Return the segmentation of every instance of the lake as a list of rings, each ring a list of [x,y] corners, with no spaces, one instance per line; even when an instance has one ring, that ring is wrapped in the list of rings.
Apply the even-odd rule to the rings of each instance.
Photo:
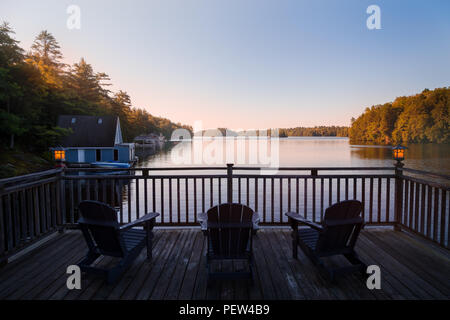
[[[349,145],[349,138],[331,137],[292,137],[279,139],[279,166],[313,167],[334,166],[342,167],[351,166],[377,166],[384,167],[393,165],[392,154],[390,147],[382,146],[369,146]],[[409,144],[405,154],[405,167],[445,174],[450,174],[450,146],[433,144]],[[188,165],[190,163],[179,163],[182,161],[176,161],[180,154],[194,153],[194,141],[185,141],[178,144],[171,149],[142,159],[137,167],[164,167]],[[225,165],[227,162],[224,156],[222,161],[212,164],[204,161],[191,164],[204,166],[213,165]],[[245,159],[249,158],[250,149],[248,139],[245,143]],[[203,153],[208,152],[207,146],[211,145],[212,141],[205,141],[202,149]],[[226,144],[225,139],[219,139],[224,146]],[[251,165],[248,160],[243,165]],[[224,155],[227,148],[223,147]],[[234,152],[237,148],[235,141]],[[233,158],[237,158],[236,151]],[[259,165],[254,163],[254,167]]]

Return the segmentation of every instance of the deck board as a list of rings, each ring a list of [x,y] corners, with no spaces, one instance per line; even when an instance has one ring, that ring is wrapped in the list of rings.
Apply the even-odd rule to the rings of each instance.
[[[156,228],[153,244],[153,259],[148,261],[144,249],[126,272],[115,284],[109,285],[95,276],[83,275],[81,290],[67,290],[66,285],[66,266],[79,262],[87,249],[80,231],[67,231],[0,269],[0,299],[66,299],[97,300],[138,299],[221,299],[230,300],[253,299],[444,299],[450,299],[450,255],[448,251],[409,234],[388,229],[368,229],[363,231],[355,249],[365,263],[380,265],[382,273],[381,290],[368,290],[362,277],[358,274],[348,275],[338,279],[335,283],[329,283],[299,249],[298,260],[292,258],[290,232],[289,228],[262,228],[254,239],[254,282],[242,281],[216,281],[207,287],[207,271],[205,265],[206,243],[200,230],[193,228],[168,229]],[[217,263],[216,268],[226,271],[245,268],[244,263],[237,261]],[[118,260],[108,257],[101,257],[95,263],[104,266],[112,265]],[[343,263],[339,258],[329,259],[331,264]]]

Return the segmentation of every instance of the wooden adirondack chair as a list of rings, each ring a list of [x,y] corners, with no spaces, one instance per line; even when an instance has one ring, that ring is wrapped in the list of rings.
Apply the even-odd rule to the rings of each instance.
[[[155,219],[160,213],[149,213],[138,219],[130,223],[120,226],[117,220],[117,214],[115,210],[106,204],[96,201],[82,201],[79,205],[80,218],[78,224],[83,233],[88,246],[88,252],[86,256],[78,265],[82,271],[97,274],[105,277],[108,283],[113,283],[120,275],[132,262],[139,254],[144,247],[147,246],[147,259],[150,260],[152,256],[152,231]],[[104,269],[90,266],[100,255],[103,255],[122,258],[118,264],[110,269]],[[134,227],[144,224],[144,229],[139,229]]]
[[[299,246],[312,261],[317,266],[328,275],[329,279],[333,281],[336,275],[357,270],[364,274],[366,270],[366,266],[358,257],[354,249],[359,234],[364,225],[363,219],[360,215],[362,211],[362,202],[355,200],[348,200],[337,203],[326,209],[322,224],[314,223],[303,218],[297,213],[289,212],[285,214],[288,216],[293,231],[292,234],[293,258],[297,259],[297,246]],[[321,258],[335,255],[343,255],[352,264],[349,266],[336,268],[326,267]],[[310,228],[299,228],[299,225],[305,225]]]
[[[257,228],[257,224],[259,221],[259,216],[250,208],[242,204],[226,203],[211,207],[206,213],[200,214],[198,220],[201,221],[202,230],[207,238],[207,246],[206,264],[208,271],[208,281],[211,279],[236,278],[247,278],[252,279],[253,275],[252,266],[253,261],[252,242],[252,238]],[[226,260],[224,259],[245,260],[248,262],[249,271],[229,272],[214,272],[210,269],[212,260]]]

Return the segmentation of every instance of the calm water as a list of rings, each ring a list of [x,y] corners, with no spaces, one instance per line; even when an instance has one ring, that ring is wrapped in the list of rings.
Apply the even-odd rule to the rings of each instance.
[[[391,148],[382,146],[360,146],[350,145],[348,138],[312,137],[297,137],[293,138],[283,138],[279,140],[279,166],[317,167],[326,166],[392,166],[393,164]],[[196,147],[192,141],[185,141],[178,144],[170,150],[159,154],[144,158],[140,163],[138,167],[160,167],[189,165],[189,162],[182,162],[189,157],[185,155],[191,153],[191,164],[204,166],[213,165],[224,165],[229,161],[226,161],[226,142],[223,142],[223,156],[215,156],[211,146],[212,142],[203,142],[202,148]],[[406,152],[405,167],[439,173],[450,174],[450,146],[433,144],[419,145],[408,145]],[[249,161],[251,151],[248,140],[240,155],[245,154],[245,161],[240,164],[260,166]],[[234,163],[238,163],[238,154],[236,144],[234,142]],[[195,154],[204,161],[195,162]],[[211,157],[214,160],[221,159],[221,161],[208,161]],[[270,148],[268,148],[267,154],[270,154]]]

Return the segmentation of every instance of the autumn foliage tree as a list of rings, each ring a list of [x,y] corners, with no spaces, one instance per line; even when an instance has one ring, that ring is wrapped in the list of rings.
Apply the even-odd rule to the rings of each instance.
[[[153,116],[145,110],[133,107],[130,96],[124,91],[120,90],[114,93],[109,90],[111,84],[109,76],[103,72],[98,72],[83,58],[71,66],[64,64],[60,45],[51,33],[47,31],[40,32],[33,43],[28,54],[21,48],[18,41],[14,39],[14,33],[9,24],[3,23],[0,28],[0,146],[14,148],[16,142],[22,146],[26,146],[29,150],[44,151],[50,146],[55,145],[62,136],[69,132],[56,126],[56,120],[59,114],[88,115],[115,115],[119,117],[123,128],[125,141],[131,141],[136,136],[143,133],[159,132],[169,137],[172,131],[181,127],[191,130],[190,127],[174,123],[168,120]]]
[[[393,102],[367,108],[363,114],[353,121],[349,133],[351,141],[355,143],[384,144],[409,143],[450,143],[450,134],[449,130],[450,116],[450,87],[444,87],[431,90],[425,89],[422,93],[411,96],[398,98]]]

